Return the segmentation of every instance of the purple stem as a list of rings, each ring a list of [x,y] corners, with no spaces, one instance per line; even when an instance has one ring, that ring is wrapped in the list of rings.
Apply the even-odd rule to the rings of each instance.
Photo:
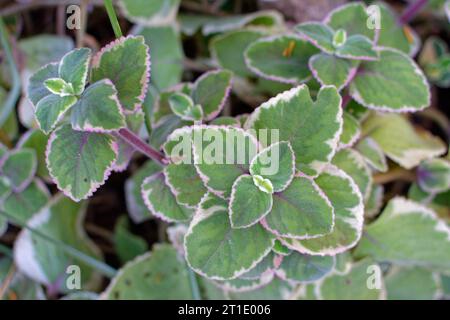
[[[134,148],[147,156],[153,160],[163,165],[165,165],[167,162],[163,154],[156,150],[140,139],[137,135],[127,128],[123,128],[116,133],[127,143]]]
[[[425,5],[427,4],[428,0],[416,0],[408,5],[408,6],[403,12],[399,20],[401,25],[404,25],[410,22]]]

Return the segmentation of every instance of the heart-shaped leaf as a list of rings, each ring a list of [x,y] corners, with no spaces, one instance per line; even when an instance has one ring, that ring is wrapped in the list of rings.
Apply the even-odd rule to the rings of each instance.
[[[91,55],[91,50],[87,48],[79,48],[71,51],[64,56],[61,60],[59,66],[59,75],[64,81],[72,86],[74,95],[80,95],[84,90],[87,78],[89,66]]]
[[[307,81],[311,75],[307,67],[307,63],[310,57],[317,52],[316,48],[307,42],[294,35],[279,35],[260,39],[253,42],[247,49],[244,54],[247,67],[252,71],[259,76],[270,80],[293,84],[298,84]]]
[[[71,120],[72,128],[79,131],[100,132],[110,132],[121,128],[126,127],[125,118],[122,112],[120,103],[117,97],[117,91],[113,84],[110,80],[106,79],[97,82],[89,86],[78,101],[72,108]]]
[[[365,229],[365,233],[356,249],[355,253],[356,257],[371,256],[378,261],[385,261],[394,263],[405,266],[420,266],[430,268],[437,270],[448,270],[450,265],[450,250],[448,250],[450,241],[450,230],[445,221],[439,219],[433,211],[424,206],[412,201],[397,197],[390,201],[379,218]]]
[[[318,280],[333,270],[335,262],[334,257],[327,256],[325,257],[305,255],[300,253],[295,252],[283,258],[281,264],[276,272],[282,279],[295,282],[306,283]]]
[[[171,222],[176,221],[185,221],[189,220],[193,213],[193,210],[177,203],[175,195],[172,192],[169,186],[165,183],[164,174],[162,173],[155,173],[155,174],[145,179],[141,187],[142,196],[147,207],[153,215],[165,221]]]
[[[149,49],[142,36],[128,36],[116,40],[103,48],[93,59],[91,81],[94,82],[105,79],[110,79],[114,85],[118,93],[118,98],[122,107],[127,111],[134,111],[142,105],[146,94],[149,80],[150,68],[150,58]]]
[[[308,87],[301,85],[278,95],[259,106],[252,114],[246,124],[246,128],[255,130],[260,143],[267,145],[278,141],[270,141],[263,135],[268,133],[262,129],[278,131],[280,141],[289,141],[295,154],[296,168],[306,174],[313,176],[318,175],[324,166],[330,162],[336,150],[342,128],[342,117],[341,98],[335,87],[325,86],[320,89],[315,102],[311,99]]]
[[[387,48],[379,48],[380,59],[377,61],[364,61],[360,66],[357,74],[350,85],[350,94],[356,101],[366,107],[380,111],[403,112],[407,111],[412,112],[421,110],[429,106],[430,102],[430,91],[428,83],[425,76],[415,62],[405,54],[395,49]]]
[[[77,98],[73,96],[66,96],[62,97],[58,95],[50,94],[39,101],[36,106],[35,116],[37,121],[40,128],[45,134],[49,134],[56,126],[61,120],[67,111],[77,102]]]
[[[260,221],[263,217],[269,213],[272,207],[272,194],[261,191],[255,184],[252,177],[249,175],[242,175],[237,179],[233,185],[229,207],[230,219],[232,228],[246,228],[251,226]]]
[[[195,104],[201,105],[204,115],[204,119],[207,121],[214,119],[222,111],[231,89],[231,84],[232,72],[225,70],[218,70],[216,71],[211,71],[204,74],[195,81],[192,93],[192,97]]]
[[[281,192],[273,194],[273,204],[271,212],[265,218],[265,226],[272,232],[278,236],[299,239],[304,239],[322,236],[331,232],[334,224],[334,211],[329,201],[318,186],[313,181],[308,178],[299,176],[294,178],[288,188]]]
[[[191,268],[203,276],[217,280],[225,280],[235,278],[254,268],[272,249],[274,242],[274,236],[267,232],[260,224],[256,224],[248,228],[242,229],[232,229],[228,214],[228,205],[226,201],[210,194],[203,199],[200,205],[195,217],[190,226],[185,238],[186,258]]]
[[[332,85],[336,87],[339,91],[346,87],[355,74],[357,70],[357,64],[353,61],[340,58],[330,54],[320,53],[320,54],[313,55],[309,61],[309,67],[313,74],[316,79],[323,85]]]
[[[275,143],[259,152],[250,164],[250,171],[251,175],[258,175],[263,177],[269,179],[273,187],[273,192],[280,192],[287,188],[294,177],[295,171],[295,155],[289,142],[283,142]]]
[[[117,145],[111,136],[100,133],[74,131],[69,124],[64,124],[53,132],[48,143],[46,154],[46,160],[50,175],[56,183],[59,189],[75,201],[79,201],[88,197],[100,186],[105,182],[112,169],[117,157]]]
[[[9,152],[2,161],[1,168],[3,175],[7,178],[12,189],[16,191],[21,191],[28,186],[34,177],[37,167],[37,161],[36,154],[34,150],[30,149],[23,148],[23,149],[14,150]]]
[[[323,236],[311,239],[302,240],[288,239],[282,239],[282,242],[290,248],[306,254],[317,255],[335,255],[343,252],[355,246],[361,237],[364,218],[364,209],[362,196],[355,182],[346,174],[341,170],[334,166],[330,165],[326,169],[315,181],[329,200],[334,209],[335,216],[333,229],[330,233]]]

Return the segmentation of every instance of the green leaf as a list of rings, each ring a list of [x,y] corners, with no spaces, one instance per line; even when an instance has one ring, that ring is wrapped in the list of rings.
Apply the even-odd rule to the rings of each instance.
[[[418,266],[440,270],[449,270],[450,264],[450,251],[448,250],[450,239],[450,232],[449,228],[445,222],[437,217],[433,211],[424,206],[412,201],[397,197],[390,201],[379,218],[365,229],[365,233],[355,252],[356,257],[371,256],[378,261],[384,261],[394,263],[403,266]]]
[[[283,24],[283,16],[278,12],[274,10],[263,10],[252,13],[244,15],[237,15],[221,17],[216,17],[205,23],[203,27],[203,35],[207,36],[216,33],[222,33],[234,30],[241,29],[246,26],[264,27],[266,28],[275,27]]]
[[[37,103],[36,108],[35,114],[37,122],[40,128],[45,134],[49,134],[57,125],[62,119],[67,111],[77,102],[77,98],[74,96],[66,96],[62,97],[58,95],[51,94],[47,96],[42,99]]]
[[[347,39],[347,35],[346,31],[342,29],[339,29],[335,31],[333,37],[333,46],[336,48],[338,48],[342,46],[346,43]]]
[[[374,45],[372,41],[365,36],[357,35],[353,35],[348,38],[343,45],[339,46],[336,50],[335,54],[339,57],[349,59],[370,61],[374,60],[378,60],[378,52],[374,49]]]
[[[247,228],[253,225],[259,221],[271,211],[273,201],[272,194],[261,191],[255,183],[250,175],[241,175],[233,184],[229,207],[230,219],[232,228]]]
[[[336,167],[330,165],[326,169],[315,181],[329,200],[334,209],[334,225],[332,231],[325,235],[311,239],[300,240],[281,238],[282,243],[291,249],[296,250],[302,253],[314,255],[335,255],[346,251],[355,246],[361,237],[364,218],[364,208],[362,195],[354,181],[346,174],[341,170]]]
[[[195,106],[192,100],[188,95],[181,93],[173,93],[169,99],[169,102],[172,112],[178,116],[182,119],[188,121],[198,121],[202,119],[203,115],[203,111],[200,105],[196,104]]]
[[[389,272],[385,278],[385,282],[387,291],[387,300],[431,300],[438,299],[440,295],[440,283],[438,275],[429,271],[427,269],[415,267],[409,268],[404,268],[394,267]]]
[[[280,240],[277,239],[273,248],[274,253],[278,254],[279,255],[286,256],[292,253],[292,250],[283,245]]]
[[[36,106],[40,100],[47,96],[51,94],[51,93],[44,84],[45,81],[52,78],[59,78],[58,69],[58,63],[51,63],[46,65],[41,68],[34,74],[30,77],[27,92],[28,97],[34,106]]]
[[[106,79],[92,84],[87,88],[81,97],[72,109],[71,120],[72,128],[78,131],[101,132],[110,132],[122,128],[126,126],[125,120],[120,103],[117,97],[117,91],[113,84],[110,80]]]
[[[49,176],[48,170],[46,166],[45,159],[45,150],[48,142],[48,138],[41,130],[33,129],[26,132],[21,138],[17,144],[17,148],[23,148],[34,149],[36,153],[37,157],[38,164],[37,165],[37,169],[36,173],[43,179],[48,180]]]
[[[0,176],[0,199],[1,201],[8,196],[11,192],[11,184],[8,178],[4,176]]]
[[[326,53],[330,54],[334,53],[335,49],[333,42],[334,30],[322,23],[316,22],[307,22],[296,26],[295,31],[299,33],[303,38],[315,46],[322,51]]]
[[[175,196],[178,203],[192,208],[196,207],[200,201],[207,192],[207,190],[203,183],[193,164],[169,164],[164,168],[165,180]]]
[[[254,268],[272,249],[274,242],[274,236],[267,232],[259,223],[245,229],[232,229],[228,215],[228,206],[227,202],[209,193],[203,200],[193,221],[190,226],[185,238],[186,258],[191,268],[203,276],[217,280],[222,280],[233,279]]]
[[[246,128],[255,130],[260,142],[267,145],[272,143],[263,137],[261,129],[274,129],[278,131],[280,141],[289,141],[295,154],[296,168],[306,174],[312,176],[318,175],[324,166],[330,162],[336,150],[342,128],[342,117],[341,98],[335,87],[326,86],[321,88],[314,103],[311,97],[307,85],[302,85],[282,93],[264,103],[255,110],[246,123]]]
[[[334,257],[327,256],[323,257],[306,255],[295,252],[287,256],[283,257],[281,264],[276,272],[282,279],[295,282],[307,283],[319,280],[321,278],[333,270],[335,262]]]
[[[20,221],[25,223],[35,214],[39,212],[44,206],[46,206],[50,198],[50,193],[45,185],[41,181],[36,179],[29,184],[23,191],[19,192],[15,192],[11,193],[8,197],[6,197],[2,204],[2,211],[3,211],[13,216]]]
[[[338,7],[330,12],[324,20],[326,24],[335,30],[342,29],[346,31],[348,36],[357,35],[363,35],[373,40],[375,28],[368,28],[370,18],[367,12],[367,8],[363,2],[352,2]]]
[[[272,232],[278,236],[300,239],[312,238],[324,235],[331,232],[334,224],[334,211],[329,201],[318,186],[308,178],[299,176],[294,178],[288,188],[281,192],[273,194],[273,204],[271,212],[265,217],[265,226]]]
[[[248,173],[250,162],[256,153],[257,147],[257,142],[253,136],[240,128],[209,126],[193,127],[193,149],[195,165],[199,174],[209,191],[221,197],[227,198],[231,195],[232,186],[236,179],[243,174]]]
[[[116,251],[122,263],[125,263],[148,251],[148,246],[145,240],[138,236],[133,234],[129,229],[129,224],[126,216],[120,216],[115,226],[114,233],[114,243]]]
[[[59,66],[59,77],[63,79],[66,83],[71,85],[73,89],[74,95],[80,95],[84,90],[87,78],[89,67],[91,55],[91,50],[87,48],[79,48],[71,51],[64,56],[61,60]]]
[[[319,81],[321,85],[332,85],[336,87],[339,91],[348,85],[351,80],[356,73],[357,69],[357,64],[353,61],[340,58],[333,55],[323,53],[313,55],[309,61],[309,67],[315,78]]]
[[[38,34],[38,35],[21,39],[18,42],[18,46],[20,50],[24,55],[24,61],[25,67],[28,71],[35,72],[42,66],[55,61],[60,61],[65,54],[74,48],[74,43],[71,37],[67,36],[60,36],[53,34]]]
[[[218,63],[221,67],[230,70],[235,74],[242,77],[249,77],[254,75],[252,71],[248,69],[245,62],[244,53],[248,46],[255,41],[265,35],[264,31],[256,30],[242,29],[223,34],[216,36],[211,40],[209,48],[210,48],[211,55]]]
[[[430,91],[428,83],[425,76],[415,62],[405,54],[397,50],[389,48],[379,48],[380,59],[377,61],[365,61],[361,64],[357,74],[350,85],[350,94],[356,101],[366,107],[380,111],[403,112],[407,111],[410,112],[421,110],[429,106],[430,102]]]
[[[273,278],[275,279],[268,284],[263,287],[253,291],[245,292],[228,293],[228,298],[232,300],[253,300],[257,301],[266,300],[285,300],[290,298],[292,293],[293,289],[292,285],[287,282],[277,278]]]
[[[344,112],[343,117],[343,130],[340,137],[339,148],[339,149],[351,147],[359,138],[361,133],[361,130],[359,122],[349,113],[348,112]]]
[[[365,206],[365,217],[368,218],[372,218],[378,215],[383,204],[384,193],[384,189],[383,185],[374,184],[371,189],[371,192],[369,197],[366,201]]]
[[[174,22],[178,11],[180,0],[154,0],[150,2],[143,0],[120,0],[118,3],[124,14],[129,20],[135,23],[146,26],[155,26],[166,25]]]
[[[359,141],[355,147],[356,150],[359,151],[369,165],[376,170],[383,172],[385,172],[388,170],[387,161],[385,155],[377,142],[373,138],[369,137],[365,137],[365,138]]]
[[[69,290],[66,285],[66,281],[73,273],[66,273],[67,266],[76,265],[80,268],[81,285],[84,290],[97,290],[101,284],[101,277],[93,270],[82,261],[75,259],[69,255],[58,246],[53,243],[41,238],[29,230],[23,230],[16,241],[14,249],[15,262],[19,270],[34,280],[42,284],[56,286],[59,292],[66,292]],[[73,202],[69,199],[60,195],[52,200],[50,204],[35,215],[29,220],[28,225],[32,228],[54,239],[62,242],[88,255],[97,259],[101,259],[101,254],[99,250],[87,237],[82,229],[82,223],[84,219],[86,205]]]
[[[114,165],[114,172],[122,172],[126,170],[132,159],[136,151],[136,149],[119,136],[115,136],[118,144],[118,156],[116,161]],[[142,136],[142,132],[141,130],[143,126],[145,118],[144,112],[142,110],[136,111],[138,112],[123,115],[125,116],[126,127],[131,131],[139,136]]]
[[[294,177],[295,171],[295,155],[289,142],[279,142],[271,145],[267,148],[260,151],[252,161],[250,165],[250,172],[252,176],[257,175],[269,179],[273,187],[273,192],[280,192],[287,188]]]
[[[175,26],[169,25],[167,26],[155,26],[143,28],[139,33],[141,35],[145,38],[145,42],[151,49],[151,59],[152,63],[151,72],[151,83],[160,90],[168,88],[178,84],[181,80],[183,70],[183,66],[182,62],[184,57],[182,45],[178,30]],[[146,3],[147,7],[149,5],[147,1]]]
[[[368,272],[372,266],[380,270],[380,277],[382,274],[379,266],[371,261],[366,259],[354,264],[349,264],[344,272],[333,272],[315,284],[315,292],[318,299],[323,300],[372,300],[385,299],[386,295],[383,279],[379,279],[381,285],[380,289],[368,287],[368,277],[372,274]]]
[[[204,119],[207,121],[214,119],[222,111],[231,89],[231,85],[232,73],[227,70],[218,70],[216,71],[211,71],[204,74],[195,81],[192,93],[192,97],[195,104],[201,105],[204,115]]]
[[[149,49],[142,36],[129,36],[118,39],[106,46],[93,58],[92,69],[91,82],[95,82],[105,79],[110,79],[113,83],[118,93],[118,98],[125,111],[134,111],[142,105],[146,94],[149,80],[150,66],[150,60]]]
[[[193,210],[177,203],[175,195],[172,192],[170,188],[165,182],[164,175],[161,173],[156,173],[145,179],[142,185],[142,196],[147,207],[153,215],[167,222],[182,221],[186,221],[190,219],[193,213]]]
[[[37,167],[37,160],[35,151],[31,149],[23,149],[13,150],[8,153],[2,161],[1,168],[3,174],[9,181],[10,185],[12,189],[20,192],[27,187],[34,177]]]
[[[368,136],[375,140],[386,155],[394,161],[406,169],[410,169],[418,165],[424,160],[429,159],[446,153],[446,147],[440,139],[427,132],[421,131],[416,131],[410,122],[401,115],[391,114],[378,114],[373,115],[364,122],[363,127],[363,135]]]
[[[102,298],[110,300],[168,300],[193,299],[190,287],[189,277],[187,268],[184,262],[178,255],[175,249],[169,245],[165,244],[159,244],[153,247],[153,251],[138,257],[124,266],[102,294]]]
[[[75,93],[72,84],[68,83],[66,83],[63,79],[59,78],[51,78],[44,81],[44,84],[49,91],[54,94],[58,95],[62,97],[66,96],[75,95]]]
[[[73,130],[69,124],[64,124],[53,132],[48,143],[46,160],[50,175],[56,183],[59,189],[76,202],[87,198],[101,186],[106,180],[112,169],[117,157],[117,145],[111,136],[102,133],[82,132]]]
[[[372,174],[370,170],[363,157],[356,151],[352,149],[343,149],[337,153],[333,159],[332,163],[351,177],[357,185],[364,199],[368,198],[370,194],[372,182]]]
[[[380,46],[394,48],[408,54],[412,55],[414,52],[414,42],[409,42],[412,41],[408,39],[407,33],[413,34],[413,30],[406,25],[405,28],[400,28],[398,24],[398,17],[389,6],[380,2],[376,2],[380,10],[380,23],[381,27],[379,31],[378,40],[378,45]],[[411,36],[414,38],[416,36]]]
[[[421,189],[427,192],[432,193],[437,193],[444,192],[450,189],[450,162],[444,159],[429,159],[422,162],[418,168],[417,172],[418,178],[418,183]]]
[[[141,192],[141,187],[145,179],[150,176],[162,170],[159,164],[150,160],[149,160],[130,177],[125,183],[125,197],[127,210],[130,217],[134,223],[140,223],[152,217],[151,216],[143,200]]]
[[[267,79],[290,84],[298,84],[306,81],[310,79],[311,74],[307,66],[307,63],[310,57],[317,52],[316,48],[307,42],[294,35],[279,35],[260,39],[255,41],[249,45],[244,54],[247,67],[257,75]]]

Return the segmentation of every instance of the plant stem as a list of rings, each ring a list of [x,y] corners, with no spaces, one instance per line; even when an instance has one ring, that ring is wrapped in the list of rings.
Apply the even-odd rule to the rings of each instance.
[[[0,127],[2,127],[9,117],[15,106],[20,94],[21,82],[18,70],[13,56],[9,42],[9,37],[6,28],[4,24],[3,19],[0,18],[0,40],[8,62],[9,63],[12,80],[13,85],[11,89],[0,113]]]
[[[132,146],[137,150],[144,154],[153,160],[157,162],[162,165],[165,165],[167,161],[166,160],[163,154],[156,150],[140,139],[137,135],[127,128],[123,128],[118,131],[117,135],[121,138],[127,143]]]
[[[72,257],[79,260],[83,261],[87,265],[91,267],[109,278],[114,277],[117,272],[114,268],[98,260],[59,240],[53,238],[29,226],[13,216],[9,214],[4,212],[0,212],[0,214],[6,217],[11,221],[25,229],[29,230],[30,232],[54,245],[59,248]]]
[[[427,4],[428,0],[416,0],[408,5],[408,6],[403,12],[401,15],[399,20],[401,25],[404,25],[410,22],[425,5]]]
[[[187,268],[189,276],[191,290],[193,299],[196,300],[201,300],[201,296],[197,280],[196,275],[192,269],[191,269],[188,265]]]
[[[416,178],[414,173],[405,169],[399,167],[391,170],[385,173],[383,173],[375,174],[373,178],[373,182],[377,184],[386,184],[392,182],[392,181],[401,180],[409,182],[413,182],[417,179]]]
[[[118,38],[122,37],[123,34],[122,33],[120,25],[118,21],[117,16],[114,9],[112,2],[112,0],[104,0],[104,4],[108,14],[110,21],[111,24],[114,31],[115,37]]]

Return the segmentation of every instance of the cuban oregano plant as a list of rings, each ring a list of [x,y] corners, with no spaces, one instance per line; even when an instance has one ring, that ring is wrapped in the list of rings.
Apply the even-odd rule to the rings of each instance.
[[[180,1],[156,1],[148,7],[132,0],[121,0],[120,6],[125,17],[141,26],[132,36],[120,37],[93,54],[88,47],[70,50],[57,62],[44,65],[31,76],[27,91],[40,131],[34,130],[13,150],[1,149],[0,197],[6,212],[8,203],[30,191],[27,200],[37,208],[22,214],[34,226],[56,234],[68,234],[66,240],[85,253],[98,256],[97,250],[71,228],[57,227],[57,223],[84,214],[85,206],[71,202],[61,195],[36,216],[50,196],[37,175],[53,181],[59,190],[76,202],[87,199],[104,183],[113,171],[125,171],[136,150],[150,159],[125,182],[125,196],[130,217],[136,224],[154,216],[172,225],[167,230],[172,245],[158,245],[148,254],[146,244],[126,232],[126,220],[116,226],[115,244],[123,262],[127,262],[100,297],[106,299],[153,298],[199,298],[187,278],[201,286],[206,298],[244,298],[255,297],[311,299],[353,298],[376,299],[401,297],[409,290],[408,278],[436,279],[450,270],[449,227],[436,212],[448,207],[450,167],[445,144],[437,137],[417,130],[402,113],[420,111],[430,106],[430,88],[426,75],[412,58],[418,49],[418,36],[406,25],[409,17],[398,18],[387,5],[378,3],[381,28],[369,27],[370,11],[361,1],[333,9],[322,22],[306,22],[289,29],[278,12],[264,11],[236,17],[198,18],[180,15],[181,31],[187,36],[198,35],[208,42],[212,63],[202,75],[182,82],[182,71],[170,61],[183,57],[177,31],[173,26]],[[380,181],[392,166],[403,171],[416,169],[407,199],[395,196],[382,210],[384,189]],[[27,270],[24,259],[31,259],[39,271],[39,282],[52,285],[58,275],[39,253],[19,258],[18,265]],[[251,113],[232,117],[230,93],[244,101],[263,92],[272,97],[260,99]],[[391,266],[375,290],[366,287],[367,269],[385,263]],[[31,254],[45,250],[44,244],[33,242],[29,233],[22,233],[17,250]],[[410,289],[426,296],[435,294],[439,287],[433,283],[431,287]],[[97,286],[96,274],[87,272],[83,281],[93,287]],[[438,62],[425,59],[422,64],[429,75]],[[38,159],[37,146],[45,145],[45,159]],[[152,55],[152,76],[150,80],[150,51]],[[432,80],[445,84],[444,76]],[[36,247],[31,253],[22,248]],[[395,289],[404,282],[404,290]],[[64,256],[58,263],[67,263]]]

